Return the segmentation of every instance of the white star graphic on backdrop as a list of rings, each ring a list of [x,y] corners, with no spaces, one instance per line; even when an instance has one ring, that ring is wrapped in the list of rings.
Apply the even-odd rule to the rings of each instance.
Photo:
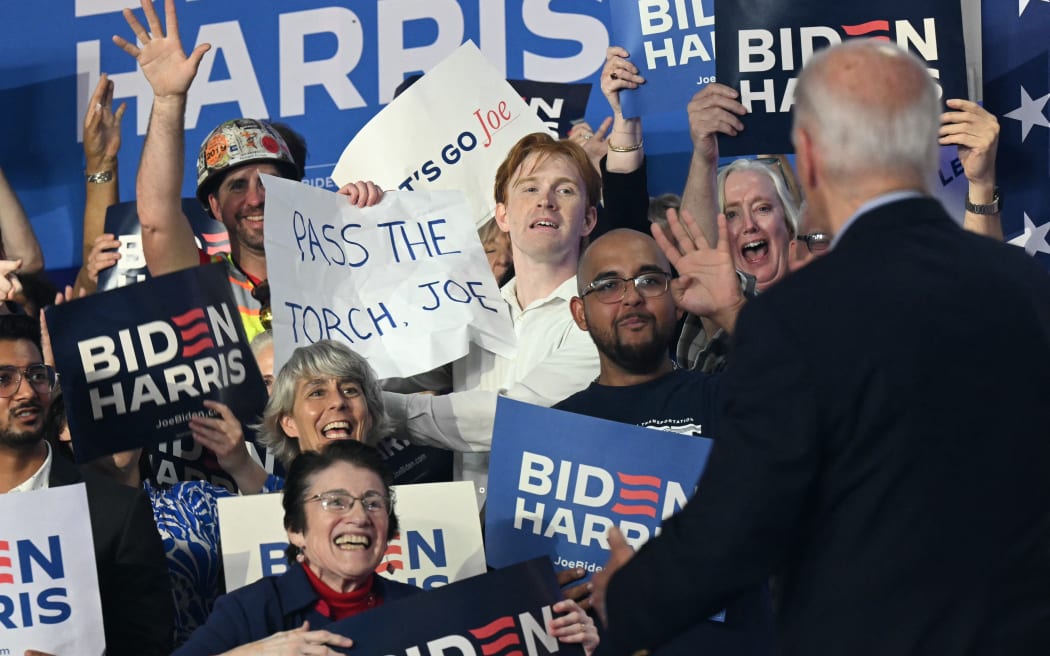
[[[1028,5],[1030,0],[1019,0],[1019,5],[1018,16],[1019,18]],[[1041,1],[1050,3],[1050,0],[1043,0]]]
[[[1039,252],[1043,253],[1050,254],[1050,244],[1047,240],[1048,233],[1050,233],[1050,220],[1038,226],[1036,226],[1027,213],[1024,213],[1024,229],[1021,234],[1009,240],[1009,243],[1018,246],[1023,247],[1028,255],[1033,255]]]
[[[1021,96],[1020,100],[1021,106],[1004,115],[1004,117],[1020,121],[1022,134],[1021,140],[1022,144],[1034,125],[1045,127],[1050,127],[1050,122],[1044,114],[1044,109],[1050,97],[1050,93],[1033,100],[1022,84],[1020,90]]]

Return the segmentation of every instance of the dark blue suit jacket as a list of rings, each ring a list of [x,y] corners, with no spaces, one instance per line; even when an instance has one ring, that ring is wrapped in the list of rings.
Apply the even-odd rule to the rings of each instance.
[[[1050,653],[1050,407],[1050,279],[1022,250],[962,231],[932,199],[913,199],[882,206],[859,218],[832,252],[748,304],[738,322],[735,347],[723,383],[721,429],[695,497],[706,502],[688,505],[613,578],[606,597],[611,631],[602,653],[629,653],[658,646],[719,606],[728,597],[777,573],[782,583],[777,629],[783,655],[1021,655]]]
[[[85,483],[94,548],[108,656],[167,656],[172,648],[174,619],[174,607],[168,570],[163,547],[154,519],[150,501],[142,490],[122,485],[88,470],[80,470],[53,448],[49,487]]]
[[[305,620],[309,620],[311,629],[321,629],[334,621],[313,609],[319,599],[301,566],[293,565],[283,574],[277,577],[267,577],[219,598],[206,623],[195,631],[187,641],[172,656],[212,656],[267,637],[278,632],[299,628]],[[385,604],[421,591],[415,587],[375,575],[374,589]]]

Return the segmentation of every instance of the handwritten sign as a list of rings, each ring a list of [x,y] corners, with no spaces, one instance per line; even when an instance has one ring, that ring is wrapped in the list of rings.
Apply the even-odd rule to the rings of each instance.
[[[31,649],[53,654],[102,655],[105,649],[102,614],[86,492],[83,483],[23,493],[0,494],[0,605],[3,609],[0,624],[0,645],[2,652],[20,655]]]
[[[383,576],[426,589],[434,588],[485,572],[485,559],[476,499],[472,484],[467,481],[393,486],[400,526],[399,533],[389,541],[386,553],[377,570]],[[288,568],[284,550],[288,547],[287,535],[283,527],[283,512],[280,493],[218,499],[219,523],[227,590],[231,591],[267,576],[281,574]]]
[[[393,101],[360,130],[343,152],[331,176],[338,186],[357,180],[372,180],[385,189],[418,190],[461,190],[469,199],[471,223],[479,225],[494,214],[493,184],[496,171],[510,148],[522,137],[533,132],[547,132],[547,127],[496,69],[489,64],[474,44],[468,41]]]
[[[640,2],[636,0],[612,0],[611,13],[612,43],[624,47],[630,55],[630,59],[646,82],[637,89],[620,92],[623,115],[628,118],[660,113],[683,112],[692,95],[715,78],[714,0],[678,0],[674,2]]]
[[[465,355],[471,341],[494,353],[513,358],[515,339],[507,305],[502,298],[469,216],[470,208],[459,192],[388,192],[379,205],[361,210],[350,205],[344,196],[266,175],[265,243],[273,313],[276,367],[286,361],[294,348],[324,339],[340,340],[368,359],[380,378],[405,377],[427,371]]]

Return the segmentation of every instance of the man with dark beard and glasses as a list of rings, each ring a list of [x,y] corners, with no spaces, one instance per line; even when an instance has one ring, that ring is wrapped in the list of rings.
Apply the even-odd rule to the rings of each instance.
[[[600,373],[590,386],[555,405],[557,409],[691,435],[711,436],[715,414],[718,376],[679,369],[668,356],[668,346],[675,336],[677,320],[681,313],[670,290],[672,276],[668,261],[652,238],[637,231],[622,229],[612,231],[593,242],[581,258],[578,267],[578,296],[572,299],[570,307],[577,326],[588,333],[599,351]]]
[[[39,323],[27,316],[0,316],[0,493],[21,493],[84,482],[86,489],[98,577],[107,654],[111,656],[151,656],[171,653],[174,610],[164,553],[148,499],[142,491],[123,486],[87,471],[82,472],[52,449],[44,437],[44,428],[57,378],[53,367],[43,361]]]
[[[716,437],[716,411],[719,375],[678,368],[668,356],[668,347],[676,333],[676,322],[682,311],[676,304],[669,263],[653,239],[640,232],[620,228],[595,240],[580,258],[577,275],[578,294],[570,305],[577,327],[589,333],[599,352],[600,374],[590,386],[553,406],[557,409],[686,435]],[[666,655],[703,653],[708,654],[758,655],[772,653],[772,623],[769,596],[764,587],[745,592],[728,604],[724,615],[701,623],[659,652]],[[587,607],[587,585],[566,590],[567,595]],[[726,267],[731,298],[740,299],[732,267]],[[677,298],[683,309],[691,310],[689,299]],[[560,577],[563,584],[575,579],[567,572]]]

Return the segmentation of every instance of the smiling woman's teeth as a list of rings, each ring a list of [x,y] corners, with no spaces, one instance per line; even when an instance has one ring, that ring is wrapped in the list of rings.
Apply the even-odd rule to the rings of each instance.
[[[336,422],[331,422],[322,427],[321,432],[322,436],[331,439],[350,437],[350,424],[346,421],[334,421]]]
[[[344,550],[352,550],[367,549],[371,544],[371,540],[367,536],[361,535],[340,535],[334,539],[335,545]]]

